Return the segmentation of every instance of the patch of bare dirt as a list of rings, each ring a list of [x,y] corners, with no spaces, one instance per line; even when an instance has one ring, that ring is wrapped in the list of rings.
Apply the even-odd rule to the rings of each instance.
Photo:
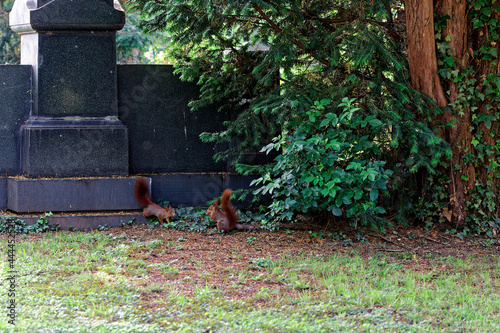
[[[145,288],[153,284],[168,285],[175,292],[190,296],[199,288],[203,288],[208,285],[223,291],[229,298],[244,300],[264,289],[270,290],[279,289],[280,295],[294,296],[302,291],[291,288],[286,288],[278,280],[266,277],[265,270],[258,266],[259,259],[278,260],[284,257],[291,257],[305,255],[322,256],[337,255],[342,256],[357,253],[364,257],[383,255],[387,261],[399,262],[404,269],[425,270],[435,269],[435,262],[447,256],[463,258],[500,254],[499,242],[495,240],[489,243],[485,239],[475,236],[468,236],[463,239],[436,230],[410,229],[393,229],[384,234],[374,233],[360,233],[348,228],[331,232],[321,231],[312,232],[306,227],[301,230],[283,229],[275,232],[265,231],[240,232],[225,234],[195,233],[161,228],[152,230],[143,224],[104,231],[127,235],[128,240],[132,238],[143,242],[161,240],[158,247],[134,253],[135,257],[150,264],[166,264],[173,269],[171,273],[159,270],[140,282]],[[144,295],[144,303],[148,306],[152,306],[163,298],[166,291]],[[441,260],[439,270],[448,270],[446,263]],[[242,271],[249,275],[244,278],[237,278]]]

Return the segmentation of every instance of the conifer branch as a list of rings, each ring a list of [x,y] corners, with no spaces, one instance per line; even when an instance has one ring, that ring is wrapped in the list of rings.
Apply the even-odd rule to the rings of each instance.
[[[270,24],[274,31],[278,32],[279,33],[283,32],[283,30],[265,14],[263,10],[255,3],[251,3],[254,8],[263,18],[265,20]],[[292,39],[291,42],[310,55],[321,63],[326,66],[329,66],[329,62],[325,59],[318,57],[316,53],[313,51],[307,51],[304,45],[299,41],[295,39]]]

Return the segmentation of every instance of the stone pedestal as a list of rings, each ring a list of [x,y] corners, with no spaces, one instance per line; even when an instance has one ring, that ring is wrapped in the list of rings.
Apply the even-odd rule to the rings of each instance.
[[[56,177],[128,175],[128,136],[127,129],[118,118],[116,50],[115,33],[125,24],[125,15],[117,1],[109,0],[16,0],[10,15],[10,27],[21,35],[21,64],[32,65],[32,105],[29,119],[22,128],[21,169],[24,174],[31,177],[48,176]]]
[[[21,172],[27,176],[62,177],[95,176],[128,175],[128,141],[127,130],[120,120],[98,119],[58,119],[50,118],[40,119],[28,119],[22,129],[21,154]]]

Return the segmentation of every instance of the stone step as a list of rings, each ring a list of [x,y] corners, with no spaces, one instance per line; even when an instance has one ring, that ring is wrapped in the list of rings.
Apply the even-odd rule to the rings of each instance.
[[[105,213],[67,214],[68,213],[59,214],[55,214],[46,218],[49,226],[53,227],[57,226],[59,230],[63,230],[86,231],[120,227],[120,226],[128,224],[129,222],[140,223],[148,222],[150,218],[146,218],[139,212],[115,212],[111,213]],[[11,215],[7,213],[3,217],[12,216],[23,221],[28,225],[36,224],[38,219],[44,215],[25,215],[21,214],[17,215]]]
[[[77,178],[40,178],[6,177],[0,178],[0,210],[8,210],[20,214],[24,213],[65,212],[95,212],[139,210],[141,208],[136,201],[133,192],[134,185],[139,176],[131,177],[109,177],[97,178],[93,177]],[[155,200],[168,201],[173,207],[184,206],[206,206],[208,201],[219,196],[225,188],[238,189],[248,189],[255,176],[245,176],[223,173],[198,173],[194,174],[167,174],[146,176],[150,181],[150,190]]]

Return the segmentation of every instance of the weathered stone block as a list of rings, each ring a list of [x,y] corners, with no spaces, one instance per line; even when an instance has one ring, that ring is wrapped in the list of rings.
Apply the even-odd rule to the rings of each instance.
[[[23,174],[32,177],[48,176],[53,177],[96,176],[128,175],[128,138],[127,129],[119,121],[105,120],[86,121],[80,120],[55,120],[36,120],[30,121],[22,128],[22,143],[23,149],[21,162]]]
[[[19,178],[8,178],[7,183],[8,190],[7,193],[8,209],[18,213],[62,212],[107,211],[136,210],[140,208],[133,194],[133,188],[137,179],[135,176],[130,178],[80,178],[31,179]]]

